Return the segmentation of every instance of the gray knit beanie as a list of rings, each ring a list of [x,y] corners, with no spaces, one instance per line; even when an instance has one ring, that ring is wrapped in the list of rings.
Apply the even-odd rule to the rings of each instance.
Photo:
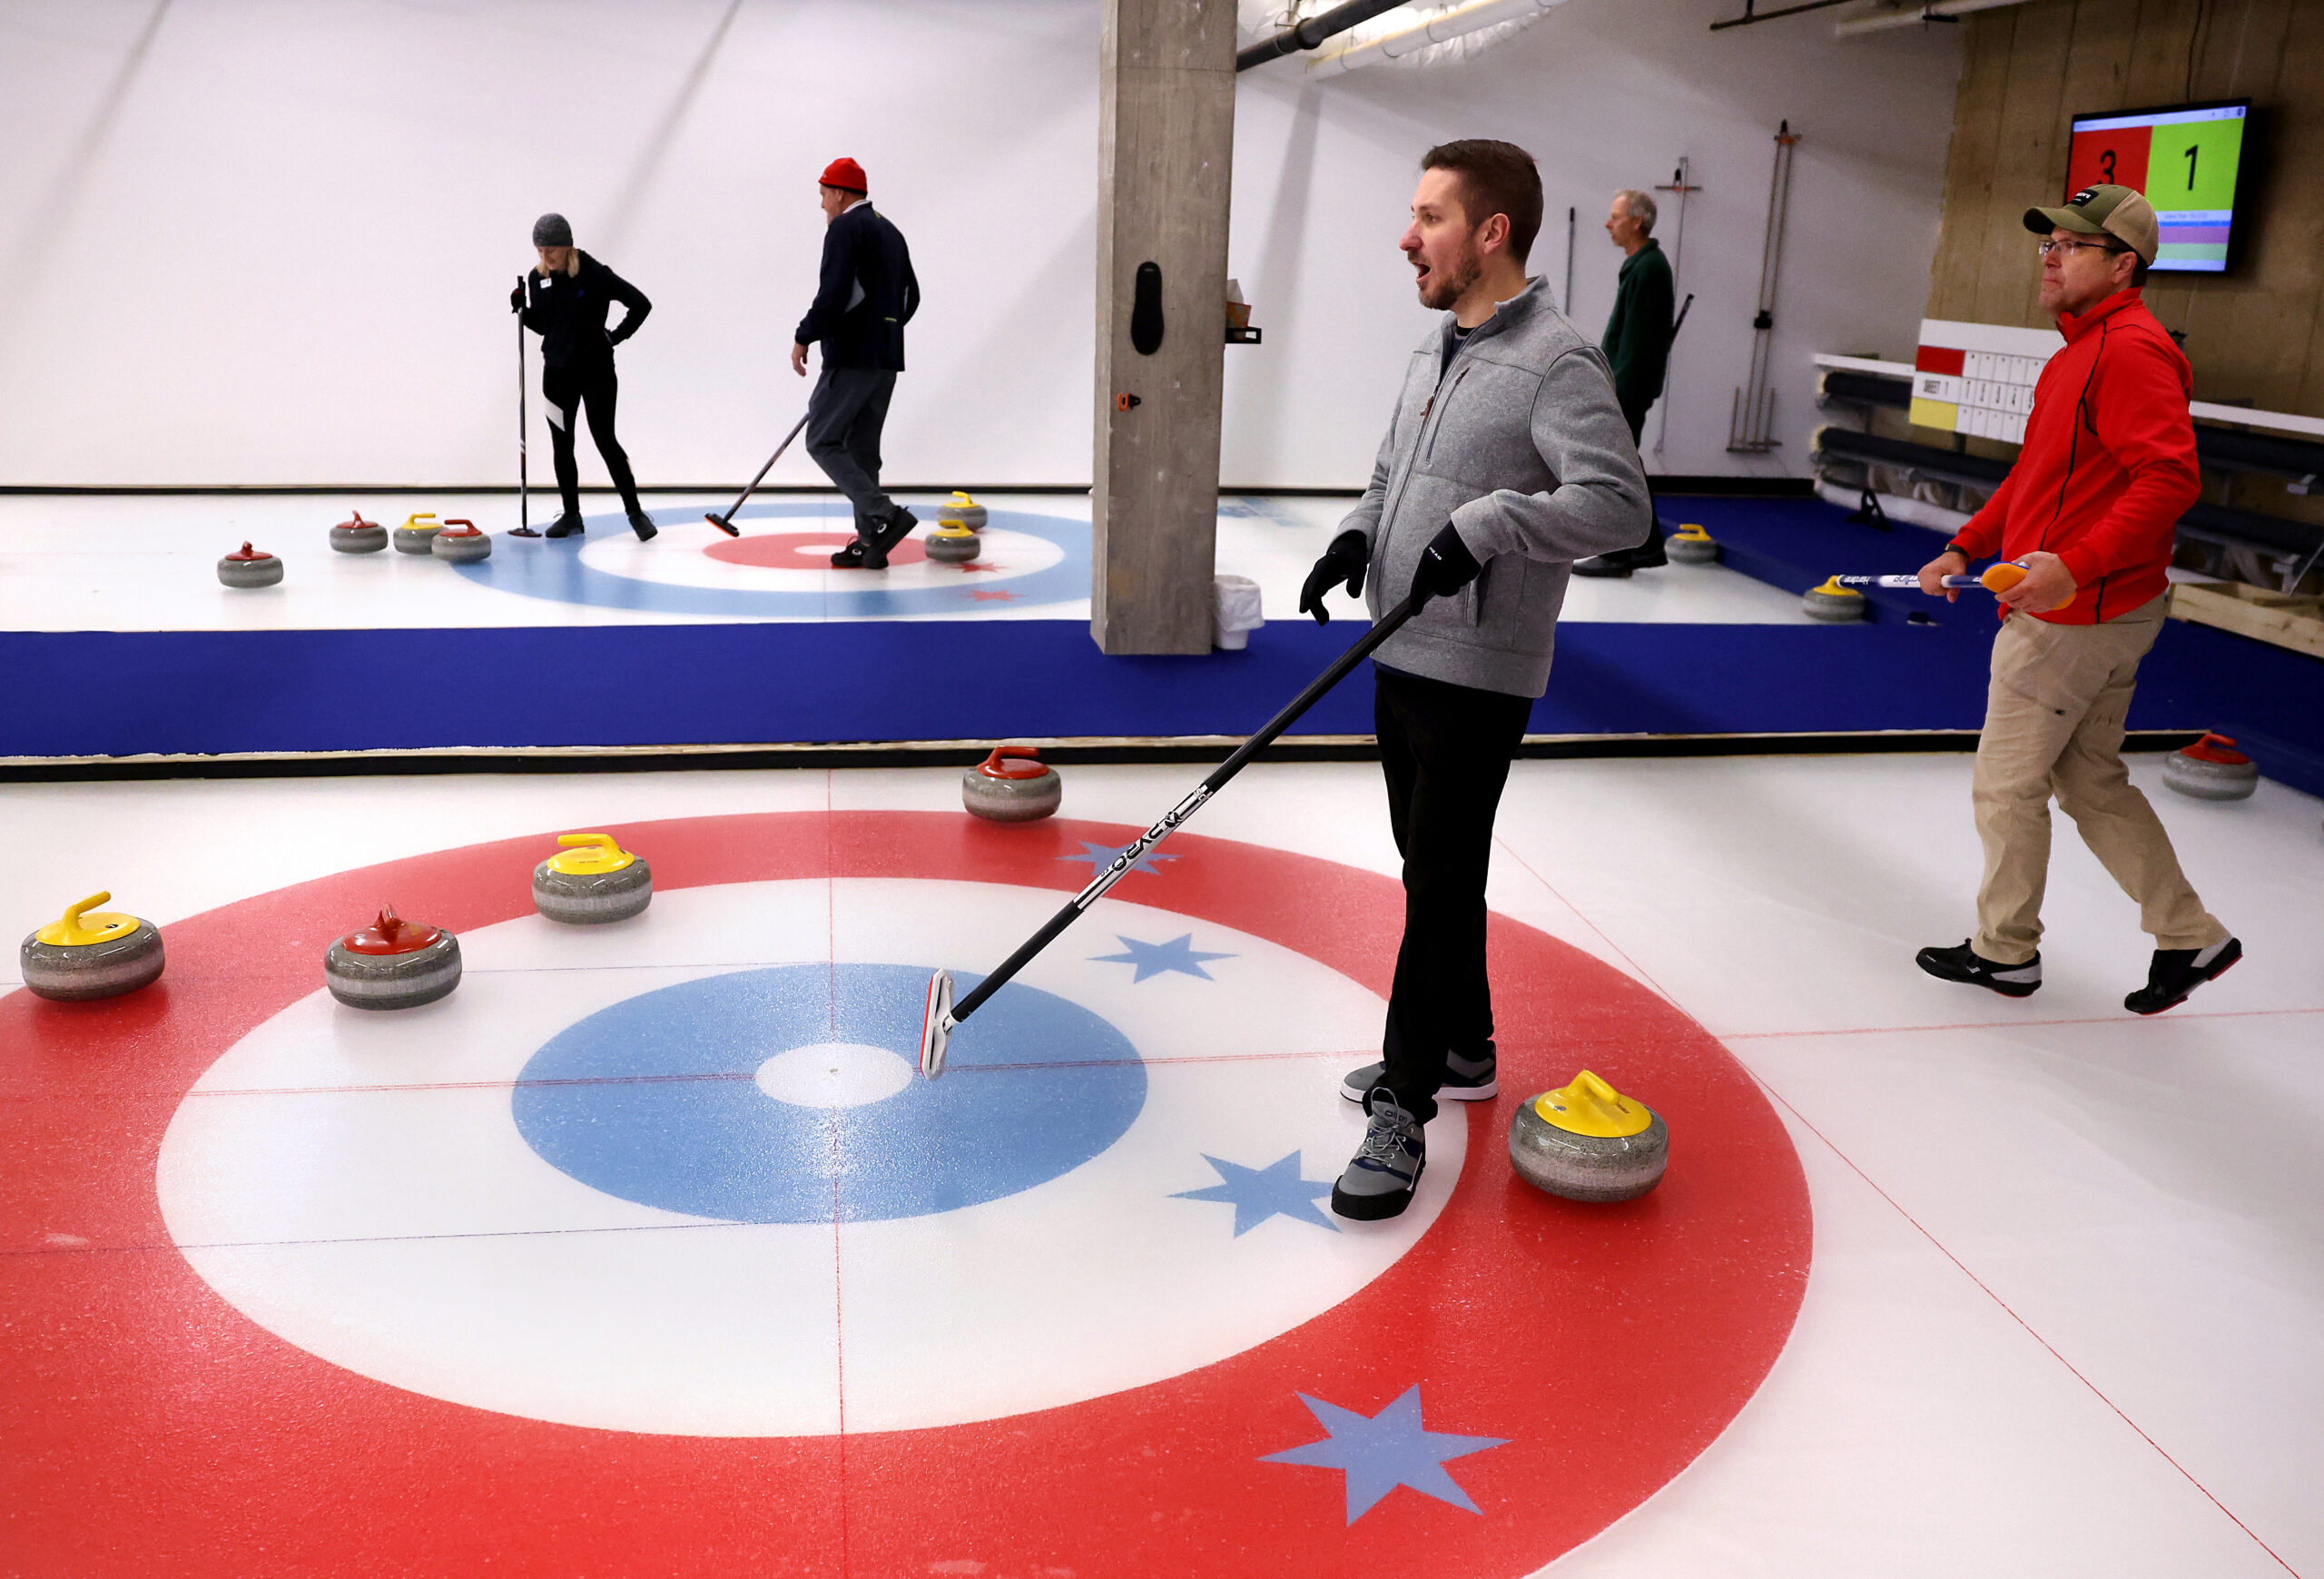
[[[537,247],[569,247],[574,244],[571,228],[565,217],[556,212],[542,214],[536,222],[532,231],[532,242]]]

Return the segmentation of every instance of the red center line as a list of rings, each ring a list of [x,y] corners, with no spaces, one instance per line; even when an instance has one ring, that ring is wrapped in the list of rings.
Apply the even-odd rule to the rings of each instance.
[[[1625,963],[1634,976],[1675,1007],[1677,1000],[1600,928],[1582,913],[1507,842],[1496,834],[1493,842],[1564,906]]]
[[[728,1071],[694,1073],[510,1079],[507,1080],[272,1088],[243,1088],[196,1090],[188,1095],[205,1098],[400,1093],[447,1090],[493,1090],[553,1087],[645,1085],[703,1082],[754,1083],[756,1075]],[[1307,1051],[1091,1059],[1058,1059],[1049,1061],[948,1065],[947,1072],[990,1073],[1068,1069],[1275,1061],[1295,1060],[1376,1057],[1376,1052],[1364,1050],[1324,1049]]]
[[[2076,1367],[1943,1243],[1758,1073],[1750,1071],[1762,1089],[1840,1160],[2088,1390],[2284,1570],[2299,1579],[2299,1572],[2244,1523]]]

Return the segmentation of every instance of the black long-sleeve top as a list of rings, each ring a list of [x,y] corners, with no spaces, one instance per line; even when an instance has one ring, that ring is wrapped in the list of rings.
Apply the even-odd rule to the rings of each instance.
[[[610,358],[612,348],[634,334],[653,306],[645,294],[587,253],[582,252],[577,273],[543,276],[536,270],[527,275],[527,304],[521,315],[524,325],[543,336],[543,363],[548,367],[562,367]],[[627,308],[624,319],[609,331],[606,326],[610,310],[616,301]]]
[[[823,364],[828,367],[878,369],[901,371],[904,367],[903,327],[917,311],[921,295],[905,242],[897,227],[865,202],[839,215],[827,227],[817,294],[793,336],[799,345],[824,341]]]

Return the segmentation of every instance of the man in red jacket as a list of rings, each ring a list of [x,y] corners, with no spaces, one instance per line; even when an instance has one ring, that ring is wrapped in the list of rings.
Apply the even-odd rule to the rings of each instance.
[[[2126,997],[2125,1008],[2145,1015],[2171,1008],[2241,958],[2240,943],[2202,907],[2150,804],[2130,782],[2120,752],[2138,666],[2162,627],[2175,523],[2200,491],[2190,408],[2191,365],[2144,305],[2140,290],[2159,242],[2156,213],[2140,192],[2113,184],[2077,192],[2064,207],[2027,210],[2024,225],[2044,238],[2039,301],[2066,339],[2039,376],[2022,452],[1998,490],[1918,575],[1924,591],[1939,594],[1942,577],[1992,556],[2023,563],[2026,577],[1999,598],[2004,624],[1994,643],[1987,708],[1974,775],[1973,804],[1984,854],[1976,935],[1958,946],[1922,949],[1916,962],[1929,974],[2022,998],[2040,987],[2039,937],[2050,841],[2049,802],[2053,794],[2093,853],[2142,909],[2142,926],[2156,939],[2147,985]]]

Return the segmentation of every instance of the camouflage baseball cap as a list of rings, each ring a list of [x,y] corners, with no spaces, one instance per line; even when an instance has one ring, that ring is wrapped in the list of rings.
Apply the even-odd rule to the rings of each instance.
[[[2141,192],[2124,186],[2102,183],[2075,192],[2063,208],[2029,208],[2023,220],[2027,231],[2045,236],[2059,229],[2089,235],[2107,234],[2127,245],[2145,264],[2152,265],[2159,247],[2159,225],[2155,212]]]

